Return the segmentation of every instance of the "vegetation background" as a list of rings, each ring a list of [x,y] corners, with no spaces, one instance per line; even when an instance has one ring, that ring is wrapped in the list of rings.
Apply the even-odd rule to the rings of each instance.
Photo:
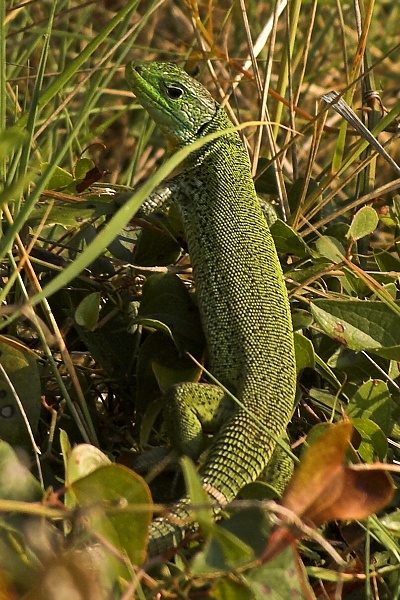
[[[0,174],[1,187],[0,294],[0,598],[230,598],[234,599],[339,598],[400,598],[399,498],[385,474],[385,464],[399,461],[400,341],[399,173],[320,97],[336,89],[397,163],[400,159],[398,136],[400,108],[400,5],[394,1],[294,0],[290,2],[133,0],[122,2],[11,0],[0,2]],[[240,131],[251,157],[257,190],[274,208],[279,218],[271,228],[282,262],[292,307],[299,378],[297,404],[289,434],[303,470],[287,502],[295,515],[321,527],[316,531],[303,526],[284,537],[283,551],[272,559],[268,514],[276,514],[268,486],[261,482],[247,490],[224,525],[214,525],[206,512],[196,513],[208,540],[168,562],[165,556],[146,561],[147,526],[151,517],[148,484],[126,467],[140,471],[140,449],[167,444],[160,417],[163,390],[172,382],[199,377],[199,369],[176,349],[185,347],[201,360],[204,346],[178,214],[174,212],[144,223],[134,219],[135,211],[153,188],[176,167],[173,157],[163,163],[165,141],[135,101],[124,78],[124,66],[131,59],[173,61],[194,72],[225,107],[234,123],[264,122]],[[183,490],[168,470],[154,479],[151,492],[158,503],[168,502]],[[366,478],[342,464],[350,433],[346,418],[350,417],[357,433],[347,460],[365,463]],[[184,472],[194,501],[202,502],[192,467],[184,462]],[[304,461],[303,450],[315,438],[314,451]],[[117,197],[134,186],[135,193]]]

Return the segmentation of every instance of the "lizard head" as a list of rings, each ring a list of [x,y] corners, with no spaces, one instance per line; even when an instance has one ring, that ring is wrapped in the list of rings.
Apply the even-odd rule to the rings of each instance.
[[[184,146],[198,139],[206,126],[214,117],[219,107],[208,91],[197,81],[188,75],[185,71],[173,64],[141,61],[135,61],[128,64],[126,68],[126,77],[139,102],[147,111],[166,136],[170,149]]]

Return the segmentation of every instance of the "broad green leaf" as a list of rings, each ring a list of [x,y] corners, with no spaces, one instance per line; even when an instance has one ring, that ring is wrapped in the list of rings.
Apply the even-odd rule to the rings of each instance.
[[[387,252],[379,248],[374,248],[374,257],[377,264],[380,270],[380,271],[387,272],[393,271],[396,277],[400,271],[400,260],[390,252]]]
[[[71,449],[67,435],[63,430],[60,434],[60,440],[62,448],[65,472],[65,482],[67,490],[64,496],[64,503],[69,508],[75,508],[77,501],[75,496],[71,491],[70,484],[86,476],[100,467],[111,463],[110,459],[96,447],[89,444],[80,444]]]
[[[366,418],[352,418],[351,421],[356,430],[358,431],[361,437],[361,442],[357,450],[363,461],[371,463],[377,457],[380,461],[384,461],[386,458],[388,446],[387,438],[379,426],[371,420]]]
[[[214,527],[214,521],[212,513],[210,500],[207,494],[203,488],[197,471],[196,470],[192,461],[185,455],[181,460],[181,464],[185,480],[187,493],[192,504],[203,505],[207,506],[196,511],[196,518],[202,527],[208,529]]]
[[[146,266],[163,266],[173,264],[182,252],[180,245],[173,236],[164,229],[160,229],[156,230],[143,228],[136,245],[134,254],[131,260],[135,265]]]
[[[382,517],[381,521],[385,528],[387,528],[390,532],[397,537],[400,537],[400,509],[398,509],[393,512],[387,514]]]
[[[218,600],[254,600],[254,595],[252,592],[243,581],[233,580],[226,578],[219,578],[213,588],[212,593],[212,597]]]
[[[307,329],[313,323],[313,319],[312,315],[308,311],[301,309],[296,309],[292,314],[292,319],[293,329],[295,332],[301,329]]]
[[[198,575],[207,575],[219,572],[231,572],[233,568],[241,567],[252,562],[255,557],[251,547],[233,533],[221,525],[215,524],[206,529],[210,537],[203,550],[196,555],[192,564],[193,572]]]
[[[132,324],[132,317],[129,310],[122,311],[115,311],[115,306],[111,303],[103,304],[101,313],[102,317],[101,325],[94,330],[90,331],[84,327],[75,322],[75,329],[78,331],[80,339],[82,340],[94,359],[114,381],[120,382],[122,388],[127,390],[131,376],[133,358],[137,342],[136,328]]]
[[[136,390],[135,419],[137,427],[140,432],[140,441],[142,445],[148,443],[155,419],[163,407],[163,401],[161,397],[161,391],[165,393],[170,386],[183,381],[195,382],[199,380],[202,371],[185,353],[179,352],[172,339],[159,331],[155,331],[146,337],[144,342],[139,349],[136,365]]]
[[[271,233],[273,237],[277,251],[283,254],[291,254],[303,258],[310,255],[310,251],[300,235],[296,232],[288,225],[280,219],[276,219],[274,223],[270,227]]]
[[[341,263],[346,252],[343,246],[340,241],[333,237],[325,235],[318,238],[316,245],[316,250],[320,257],[329,259],[332,263]]]
[[[208,573],[223,570],[228,571],[251,562],[254,558],[254,554],[250,546],[244,542],[230,531],[214,522],[210,522],[209,526],[205,526],[205,522],[201,522],[202,530],[212,537],[202,553],[196,559],[193,568],[197,573]]]
[[[115,208],[112,204],[93,200],[93,201],[70,203],[61,203],[55,204],[48,212],[48,204],[41,204],[32,210],[27,221],[31,227],[36,227],[43,219],[46,215],[46,226],[50,225],[59,224],[68,228],[75,228],[80,226],[84,223],[92,220],[98,218],[115,213]]]
[[[323,299],[313,301],[310,306],[316,322],[323,330],[329,336],[355,351],[368,350],[383,357],[395,360],[400,360],[400,319],[391,308],[382,302],[376,301],[348,300],[327,300]]]
[[[96,447],[89,444],[79,444],[73,448],[67,457],[66,468],[66,483],[69,485],[93,472],[100,467],[111,464],[110,459]]]
[[[321,389],[313,387],[309,391],[310,398],[314,400],[324,408],[333,408],[337,403],[337,397],[333,393],[328,390]],[[316,426],[310,431],[313,431]]]
[[[329,224],[328,224],[326,229],[324,235],[335,239],[345,246],[348,245],[348,240],[347,236],[349,228],[349,226],[346,222],[340,221],[335,221]]]
[[[394,301],[395,299],[396,301],[398,291],[396,283],[394,281],[386,284],[383,287],[388,293]]]
[[[199,557],[196,568],[204,573],[216,569],[228,569],[234,565],[238,565],[248,562],[253,556],[252,550],[249,546],[236,536],[226,527],[221,527],[215,523],[211,506],[210,499],[203,488],[198,474],[193,464],[188,457],[183,457],[181,461],[183,471],[188,495],[192,504],[199,505],[195,512],[195,519],[205,533],[213,537],[201,557]],[[202,504],[207,506],[204,508],[200,508]]]
[[[66,431],[60,428],[60,445],[64,463],[64,468],[66,471],[67,465],[67,461],[71,451],[71,445],[67,434]]]
[[[356,273],[350,269],[345,266],[342,270],[344,277],[340,279],[340,284],[344,289],[347,295],[351,296],[355,295],[360,298],[370,295],[370,290],[365,281]],[[334,290],[339,293],[343,291],[339,288],[340,289]]]
[[[173,341],[177,342],[176,338],[174,338],[171,328],[167,326],[164,322],[159,320],[138,316],[136,319],[136,323],[142,325],[143,327],[147,327],[151,329],[155,329],[157,331],[169,336]]]
[[[85,516],[89,524],[89,529],[102,536],[120,552],[127,555],[130,561],[135,565],[141,564],[145,557],[148,532],[151,516],[151,496],[147,485],[143,479],[122,465],[109,464],[109,465],[101,466],[86,476],[74,482],[68,487],[74,495],[79,506],[85,510]]]
[[[0,438],[12,444],[31,448],[31,443],[24,417],[11,386],[13,387],[32,430],[36,432],[41,410],[41,384],[37,364],[37,360],[33,352],[16,340],[0,335],[0,362],[12,385],[0,371]]]
[[[95,166],[94,162],[90,159],[83,157],[85,158],[81,158],[76,162],[75,167],[75,179],[78,180],[84,179],[84,178],[88,171],[89,171]]]
[[[348,233],[348,238],[354,240],[358,240],[372,233],[376,228],[378,224],[379,219],[376,211],[372,207],[368,206],[364,206],[355,214],[351,223]]]
[[[371,379],[363,384],[357,391],[350,400],[346,410],[347,415],[352,420],[358,418],[369,419],[378,425],[385,435],[389,436],[391,428],[391,423],[392,405],[391,396],[387,384],[380,380],[373,380]]]
[[[203,334],[199,315],[184,284],[177,276],[168,274],[154,274],[147,279],[143,289],[142,299],[138,315],[134,322],[163,330],[171,336],[178,346],[195,353],[203,345]]]
[[[295,332],[294,335],[294,342],[296,365],[297,372],[299,372],[303,369],[307,367],[314,368],[315,364],[315,360],[314,349],[312,344],[310,340],[299,333]]]
[[[152,368],[160,389],[162,393],[166,393],[171,386],[183,382],[181,381],[190,382],[198,381],[201,371],[193,362],[188,365],[186,369],[182,368],[177,368],[176,365],[171,368],[171,367],[156,362],[152,362]]]
[[[84,298],[80,303],[75,311],[75,319],[78,324],[90,331],[92,331],[96,328],[98,321],[100,309],[101,292],[93,292]]]
[[[245,573],[243,578],[252,592],[254,600],[315,600],[315,595],[308,582],[307,575],[295,548],[291,547],[285,549],[281,554],[264,564],[256,567]]]
[[[351,382],[357,385],[361,385],[366,380],[372,377],[378,379],[381,375],[378,363],[374,366],[364,353],[356,352],[345,347],[345,346],[336,344],[333,342],[336,346],[330,347],[334,349],[328,360],[328,365],[337,372],[338,370],[349,378]],[[350,395],[348,401],[354,393],[354,389],[349,390]],[[327,339],[327,343],[332,341]]]
[[[136,386],[137,396],[135,409],[137,426],[141,430],[142,425],[141,420],[151,406],[148,424],[152,421],[153,417],[157,411],[161,410],[160,390],[160,386],[157,380],[158,374],[158,367],[175,372],[179,382],[185,381],[178,373],[187,371],[194,363],[184,354],[180,354],[171,338],[166,336],[159,331],[155,331],[146,337],[144,341],[140,346],[138,353],[135,373],[136,379]],[[150,432],[146,427],[146,431],[141,432],[141,442],[147,439]],[[162,377],[160,383],[164,389],[164,378]],[[159,409],[154,404],[159,405]]]
[[[213,596],[226,600],[247,598],[254,599],[289,600],[303,597],[302,592],[305,584],[310,591],[304,572],[300,582],[299,577],[299,559],[294,548],[289,548],[267,563],[255,567],[251,567],[244,571],[238,581],[220,577],[213,589]],[[252,549],[255,557],[260,556],[265,548],[270,532],[270,524],[263,510],[253,509],[240,510],[229,519],[223,522],[222,526]],[[203,552],[196,556],[192,566],[198,575],[212,574],[219,571],[228,574],[232,572],[232,565],[226,561],[216,542],[213,539]],[[254,557],[251,562],[247,559],[249,566],[254,563]]]
[[[294,281],[298,283],[302,283],[312,278],[317,278],[319,274],[324,272],[328,268],[331,266],[331,263],[326,261],[327,262],[316,262],[315,264],[309,263],[303,268],[299,269],[295,268],[289,271],[285,271],[285,277]]]
[[[286,183],[288,201],[291,209],[291,214],[295,214],[299,208],[299,203],[301,202],[306,203],[302,205],[307,207],[308,200],[310,196],[315,196],[319,187],[319,185],[315,179],[309,178],[307,182],[307,190],[304,198],[304,190],[306,182],[305,179],[300,177],[300,178],[294,180],[293,183]]]
[[[257,193],[277,196],[279,193],[276,182],[276,175],[273,166],[271,162],[268,158],[261,156],[258,161],[257,166],[257,171],[254,182]]]
[[[70,173],[58,166],[54,170],[52,175],[47,185],[47,188],[54,191],[61,190],[67,186],[74,181],[73,177]],[[41,171],[43,172],[49,167],[49,163],[41,163]]]
[[[38,501],[42,498],[43,494],[41,487],[38,481],[30,472],[27,467],[14,451],[9,444],[4,441],[0,440],[0,498],[3,499],[30,502]]]
[[[112,255],[112,256],[125,263],[136,263],[133,259],[133,254],[137,241],[140,236],[138,229],[132,229],[128,226],[121,231],[112,242],[108,245],[107,249]]]
[[[143,447],[149,444],[149,440],[152,433],[157,418],[163,410],[164,406],[163,402],[159,395],[155,400],[151,400],[147,402],[144,410],[140,414],[137,410],[137,422],[140,427],[139,444]]]

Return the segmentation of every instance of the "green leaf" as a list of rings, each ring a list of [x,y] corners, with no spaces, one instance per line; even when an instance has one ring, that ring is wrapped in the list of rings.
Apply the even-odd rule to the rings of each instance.
[[[0,336],[0,362],[7,376],[0,372],[0,438],[12,444],[31,448],[30,436],[20,407],[15,396],[14,391],[18,397],[33,432],[36,432],[41,410],[41,384],[35,355],[21,343],[11,338]]]
[[[197,574],[202,575],[223,571],[230,572],[233,568],[237,568],[247,564],[254,560],[254,554],[250,546],[244,542],[224,527],[214,523],[207,531],[211,538],[202,552],[197,555],[193,563],[193,571]]]
[[[85,516],[89,524],[89,529],[103,537],[122,554],[126,554],[130,561],[135,565],[141,564],[145,557],[149,525],[151,518],[151,496],[147,485],[144,480],[124,466],[120,465],[110,464],[98,468],[85,477],[74,481],[69,488],[74,495],[79,506],[85,509]]]
[[[313,322],[313,318],[311,314],[307,311],[302,309],[296,309],[292,314],[292,318],[293,330],[295,331],[303,329],[306,329],[311,326]]]
[[[132,363],[137,341],[137,336],[135,331],[131,332],[130,327],[132,324],[132,315],[127,311],[115,311],[115,306],[111,303],[107,303],[102,306],[102,323],[95,330],[91,331],[75,322],[75,329],[78,331],[80,339],[82,340],[94,359],[114,381],[118,380],[123,388],[127,390],[129,379],[131,377]]]
[[[333,237],[325,235],[318,238],[316,245],[316,250],[320,257],[329,259],[332,263],[341,263],[346,252],[343,246],[340,241]]]
[[[216,583],[213,589],[212,597],[218,600],[254,600],[254,595],[250,589],[241,581],[234,581],[227,578],[219,578]]]
[[[380,380],[373,380],[371,379],[363,384],[357,391],[350,400],[346,410],[348,417],[352,420],[358,418],[369,419],[378,425],[386,436],[389,436],[391,428],[391,415],[392,411],[391,400],[391,396],[386,383]]]
[[[311,264],[311,266],[305,266],[300,269],[297,267],[291,270],[287,271],[285,269],[285,274],[286,278],[290,279],[298,283],[302,283],[307,280],[311,278],[318,278],[318,275],[322,273],[332,265],[328,262],[316,262],[315,264]]]
[[[75,180],[70,173],[58,166],[54,170],[52,175],[46,187],[50,190],[60,190],[66,187]],[[41,164],[41,169],[42,173],[49,167],[49,163],[45,162]]]
[[[306,182],[304,178],[299,178],[290,183],[286,184],[288,201],[291,210],[291,214],[295,214],[298,211],[300,202],[304,202],[303,203],[306,207],[310,196],[315,195],[319,187],[319,185],[314,178],[309,178],[307,182],[307,190],[304,197],[304,190]]]
[[[383,516],[381,519],[381,522],[385,528],[387,528],[395,537],[400,537],[400,509],[398,509],[393,512]]]
[[[378,266],[380,271],[387,272],[393,271],[395,275],[396,279],[400,270],[400,260],[394,254],[385,251],[379,248],[374,248],[374,257]]]
[[[202,485],[201,481],[192,461],[188,457],[184,456],[181,460],[181,464],[185,480],[187,493],[192,504],[207,505],[207,508],[202,508],[196,511],[196,518],[203,529],[207,530],[214,529],[215,526],[211,506],[210,500]]]
[[[181,253],[181,246],[171,234],[164,230],[147,229],[143,228],[136,245],[134,255],[132,261],[135,265],[146,266],[163,266],[173,264],[177,259]]]
[[[295,332],[294,335],[294,342],[296,365],[297,372],[299,372],[303,369],[307,367],[314,368],[315,364],[315,360],[314,349],[312,344],[310,340],[299,333]]]
[[[303,240],[300,235],[296,232],[288,225],[280,219],[276,219],[274,223],[270,227],[271,233],[273,237],[277,251],[283,254],[291,254],[303,258],[310,255],[310,250]]]
[[[89,444],[80,444],[71,449],[67,435],[64,431],[60,431],[60,440],[62,448],[65,472],[65,482],[67,489],[64,499],[65,505],[69,508],[75,508],[77,501],[75,496],[71,491],[70,484],[84,477],[94,471],[98,468],[105,465],[111,464],[110,459],[96,447]]]
[[[159,331],[155,331],[146,337],[138,352],[136,367],[136,385],[137,395],[135,408],[137,425],[141,432],[141,444],[146,440],[150,432],[147,428],[142,433],[141,418],[147,413],[150,405],[150,420],[158,409],[152,403],[161,406],[160,393],[160,388],[164,390],[170,381],[174,383],[185,381],[184,377],[188,375],[188,371],[194,366],[193,361],[185,354],[179,353],[173,340]],[[190,376],[186,381],[197,381],[198,377]]]
[[[244,542],[236,536],[225,526],[220,526],[215,523],[211,506],[210,500],[203,487],[198,474],[191,460],[187,457],[183,457],[181,461],[183,471],[188,495],[192,504],[203,505],[209,506],[209,508],[202,508],[196,509],[196,519],[203,531],[212,537],[206,549],[198,559],[197,565],[195,568],[203,573],[219,569],[225,569],[229,570],[233,565],[238,565],[248,562],[253,556],[253,552],[249,545]]]
[[[4,441],[0,440],[0,498],[6,500],[15,500],[29,502],[39,501],[43,495],[41,487],[37,480],[19,458],[9,444]]]
[[[372,463],[377,456],[380,461],[386,460],[388,445],[386,436],[377,424],[370,420],[365,418],[354,418],[350,420],[361,436],[361,443],[357,450],[363,460],[366,462]]]
[[[162,393],[166,393],[171,386],[183,382],[181,381],[190,382],[198,381],[201,371],[193,362],[189,363],[186,369],[181,367],[176,369],[176,365],[172,366],[172,367],[161,364],[157,362],[152,362],[152,368],[160,389]]]
[[[179,348],[181,347],[195,353],[202,347],[204,340],[199,315],[183,282],[176,275],[166,274],[154,274],[147,279],[143,289],[141,305],[135,323],[154,327],[159,330],[163,330],[172,337]]]
[[[112,204],[105,202],[94,201],[80,202],[75,204],[67,203],[59,203],[53,206],[49,212],[47,203],[45,204],[42,203],[31,211],[27,221],[31,227],[37,226],[43,219],[46,214],[46,226],[55,224],[59,224],[68,228],[72,227],[75,228],[93,219],[113,214],[115,208]]]
[[[88,171],[89,171],[95,166],[94,162],[90,159],[86,158],[81,158],[76,162],[75,167],[75,179],[78,180],[84,179]]]
[[[348,238],[354,240],[358,240],[372,233],[376,228],[378,224],[379,219],[376,211],[372,207],[368,206],[363,206],[354,216],[348,232]]]
[[[98,321],[100,309],[101,292],[93,292],[84,298],[80,303],[77,308],[75,312],[75,319],[78,324],[79,325],[86,328],[87,330],[92,331],[96,328]]]
[[[66,483],[69,485],[93,472],[100,467],[111,464],[110,459],[96,447],[89,444],[79,444],[72,449],[67,457],[66,466]]]
[[[276,182],[276,176],[273,165],[269,159],[265,157],[261,156],[258,161],[257,166],[257,171],[254,182],[257,193],[259,193],[277,196],[279,193]]]
[[[284,550],[281,554],[264,564],[251,570],[242,577],[253,593],[254,600],[287,600],[300,599],[315,600],[315,596],[308,582],[307,575],[295,548],[290,547]],[[307,595],[304,594],[306,589]]]
[[[383,302],[375,301],[349,300],[328,300],[322,299],[311,302],[311,311],[316,322],[327,335],[355,351],[367,350],[384,357],[394,360],[400,360],[400,335],[399,318],[392,309]]]

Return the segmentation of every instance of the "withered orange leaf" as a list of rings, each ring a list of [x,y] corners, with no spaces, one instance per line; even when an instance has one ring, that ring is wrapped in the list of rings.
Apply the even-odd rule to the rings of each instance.
[[[353,427],[350,422],[341,422],[331,426],[307,449],[285,491],[281,502],[282,506],[288,509],[307,524],[317,526],[329,521],[339,519],[345,520],[356,519],[363,519],[384,507],[393,497],[393,485],[391,477],[385,472],[370,465],[365,465],[365,470],[357,470],[344,464],[345,454],[353,432]],[[274,529],[263,557],[266,560],[277,554],[289,543],[290,537],[283,533],[286,527],[280,526]],[[301,532],[297,530],[294,535],[301,538]]]

